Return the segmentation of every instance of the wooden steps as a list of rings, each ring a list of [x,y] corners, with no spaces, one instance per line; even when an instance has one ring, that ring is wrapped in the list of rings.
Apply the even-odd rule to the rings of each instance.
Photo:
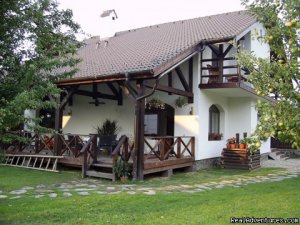
[[[39,170],[54,172],[58,172],[57,167],[58,160],[63,158],[63,156],[42,155],[16,155],[6,154],[5,156],[2,164],[5,165],[32,169]]]
[[[113,175],[112,173],[108,173],[100,172],[93,170],[88,170],[86,173],[87,176],[94,177],[109,179],[113,180]]]
[[[105,162],[97,161],[97,162],[92,164],[88,170],[87,169],[86,175],[90,177],[94,177],[108,179],[114,180],[113,170],[113,166],[112,162]]]

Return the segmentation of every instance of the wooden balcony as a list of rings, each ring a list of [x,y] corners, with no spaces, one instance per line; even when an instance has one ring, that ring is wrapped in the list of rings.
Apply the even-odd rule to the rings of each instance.
[[[247,75],[242,71],[238,65],[233,65],[235,66],[225,66],[221,68],[217,68],[203,67],[202,70],[201,82],[199,86],[199,88],[204,89],[227,88],[241,88],[245,89],[252,90],[252,85],[249,81],[249,75]],[[230,73],[226,73],[226,69],[231,69]],[[232,70],[234,69],[235,71]]]
[[[208,52],[204,55],[202,52],[202,57],[200,65],[201,71],[201,80],[199,86],[202,89],[230,88],[244,88],[251,91],[252,87],[251,83],[249,81],[249,71],[245,68],[241,68],[234,56],[236,49],[232,44],[228,43],[216,43],[208,45]]]

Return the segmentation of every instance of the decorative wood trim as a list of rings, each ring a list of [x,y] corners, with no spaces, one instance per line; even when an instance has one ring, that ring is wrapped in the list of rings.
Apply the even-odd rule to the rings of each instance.
[[[174,88],[169,87],[165,85],[158,85],[156,89],[163,92],[171,93],[181,96],[189,97],[193,97],[193,93],[188,91],[184,91]],[[145,84],[146,89],[147,88],[151,88],[152,90],[153,86],[154,85],[146,84]]]
[[[185,91],[189,91],[190,89],[189,85],[188,84],[182,71],[179,66],[175,68],[176,74],[177,72],[178,77],[180,80],[180,81],[182,84],[185,90]]]

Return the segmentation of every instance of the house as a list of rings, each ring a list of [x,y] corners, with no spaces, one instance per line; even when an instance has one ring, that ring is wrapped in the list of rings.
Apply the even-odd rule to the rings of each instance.
[[[133,153],[134,169],[134,176],[139,179],[143,179],[144,174],[195,165],[200,168],[210,163],[221,155],[221,151],[226,145],[226,139],[238,133],[242,134],[246,132],[250,134],[256,127],[258,116],[255,106],[257,99],[269,99],[257,95],[247,79],[247,70],[240,67],[235,59],[237,47],[233,45],[234,40],[242,48],[253,52],[260,57],[269,58],[270,54],[269,46],[258,38],[265,34],[264,27],[245,11],[227,13],[155,25],[116,33],[113,37],[102,41],[97,36],[85,40],[85,45],[79,50],[78,55],[83,60],[78,66],[79,70],[72,78],[61,80],[57,85],[67,93],[62,100],[61,107],[52,116],[50,112],[43,112],[49,120],[56,118],[52,123],[61,133],[83,134],[87,135],[95,132],[95,127],[107,119],[117,120],[122,129],[118,138],[124,135],[134,141]],[[270,152],[270,144],[268,140],[260,148],[262,154]],[[152,155],[158,159],[151,164],[146,165],[146,161],[150,159],[147,155]],[[154,103],[158,99],[163,106],[156,107]],[[171,162],[171,154],[180,161]],[[59,146],[59,138],[56,138],[55,146]]]

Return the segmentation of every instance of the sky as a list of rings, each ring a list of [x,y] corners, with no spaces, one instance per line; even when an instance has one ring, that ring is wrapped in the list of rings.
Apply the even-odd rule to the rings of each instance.
[[[211,15],[239,10],[243,10],[245,7],[240,4],[241,0],[160,0],[90,0],[57,0],[60,4],[60,8],[65,9],[72,9],[74,21],[80,24],[83,31],[88,34],[94,36],[98,35],[102,38],[113,36],[115,32],[157,24]],[[119,19],[113,20],[110,17],[101,18],[100,15],[104,10],[115,9]]]

